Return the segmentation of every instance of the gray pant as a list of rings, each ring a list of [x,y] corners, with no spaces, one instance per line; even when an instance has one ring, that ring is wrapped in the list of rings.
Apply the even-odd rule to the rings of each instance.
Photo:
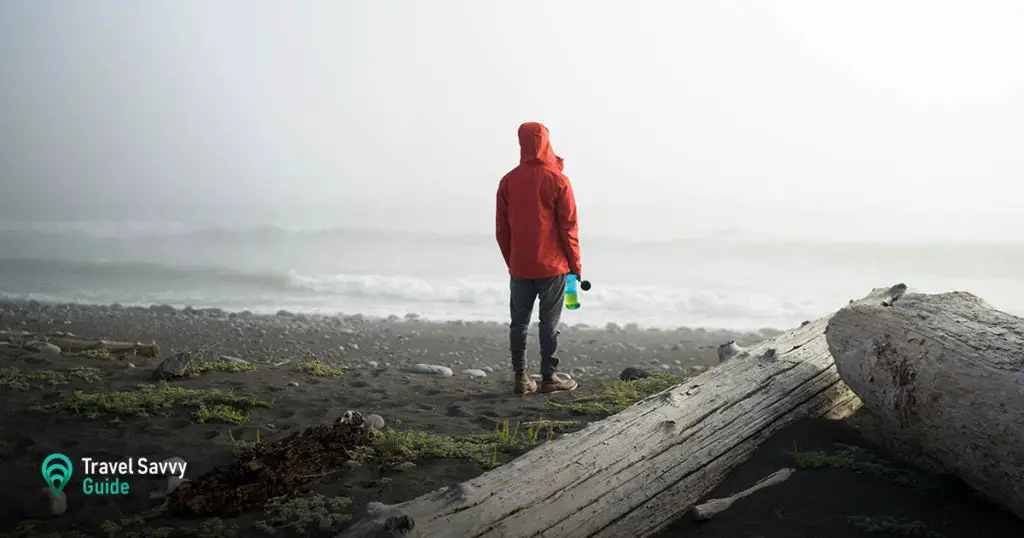
[[[556,356],[558,345],[558,327],[562,311],[566,284],[566,274],[553,277],[538,279],[521,279],[512,277],[510,281],[510,311],[511,315],[510,334],[510,351],[513,370],[526,372],[527,364],[525,355],[527,344],[527,332],[535,303],[539,297],[539,337],[541,361],[541,374],[547,376],[554,374],[560,361]]]

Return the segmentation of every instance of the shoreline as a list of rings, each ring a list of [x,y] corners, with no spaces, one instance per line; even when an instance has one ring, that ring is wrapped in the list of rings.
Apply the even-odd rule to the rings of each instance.
[[[433,318],[410,312],[403,314],[375,315],[337,311],[333,313],[303,311],[299,309],[279,309],[273,312],[244,309],[237,310],[217,307],[155,303],[110,303],[49,301],[19,298],[0,298],[0,311],[13,308],[55,312],[103,313],[120,312],[136,314],[181,315],[213,320],[222,319],[236,319],[257,322],[285,323],[289,321],[308,322],[329,322],[336,320],[359,323],[386,323],[390,324],[413,323],[440,325],[491,327],[507,327],[507,322],[488,320]],[[748,339],[753,336],[764,339],[783,333],[786,329],[774,327],[761,327],[754,329],[739,329],[701,325],[661,326],[648,326],[635,322],[609,322],[602,326],[585,323],[568,323],[564,321],[559,324],[559,330],[621,332],[695,332],[743,335]],[[533,320],[531,326],[538,322]]]

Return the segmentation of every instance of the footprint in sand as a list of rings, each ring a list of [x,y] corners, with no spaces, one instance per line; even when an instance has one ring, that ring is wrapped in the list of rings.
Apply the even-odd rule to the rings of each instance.
[[[454,417],[469,417],[473,416],[473,413],[469,412],[462,406],[456,403],[448,405],[446,412],[447,416]]]

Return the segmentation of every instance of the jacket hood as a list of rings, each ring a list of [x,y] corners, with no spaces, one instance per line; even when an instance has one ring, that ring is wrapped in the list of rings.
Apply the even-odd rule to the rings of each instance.
[[[518,135],[521,152],[520,164],[542,164],[562,171],[564,164],[563,159],[555,154],[551,146],[548,129],[542,124],[535,121],[521,124],[518,130]]]

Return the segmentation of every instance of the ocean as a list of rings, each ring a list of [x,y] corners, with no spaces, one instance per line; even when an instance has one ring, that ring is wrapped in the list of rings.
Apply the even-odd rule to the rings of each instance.
[[[136,305],[163,304],[267,313],[283,309],[295,312],[379,316],[417,314],[425,319],[507,321],[508,277],[499,252],[491,236],[436,234],[340,228],[286,229],[277,227],[199,228],[153,223],[87,221],[63,223],[0,222],[0,297],[46,301]],[[594,287],[581,295],[582,309],[563,313],[563,322],[595,325],[636,323],[645,327],[699,327],[732,329],[787,328],[828,313],[875,288],[902,282],[923,292],[971,291],[1001,310],[1024,314],[1024,246],[1012,244],[951,243],[947,244],[833,243],[818,241],[759,241],[716,237],[657,242],[637,242],[582,237],[584,276]]]

